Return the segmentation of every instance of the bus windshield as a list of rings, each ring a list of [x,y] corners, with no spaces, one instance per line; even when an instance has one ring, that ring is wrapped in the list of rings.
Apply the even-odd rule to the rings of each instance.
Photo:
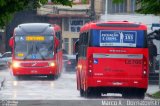
[[[121,47],[136,48],[134,47],[139,48],[143,48],[147,47],[146,35],[146,31],[142,30],[91,30],[91,35],[90,40],[91,38],[90,45],[90,46],[101,47]]]
[[[15,39],[15,51],[14,56],[15,54],[15,59],[27,59],[31,60],[40,59],[46,60],[44,59],[49,59],[53,58],[54,54],[53,47],[54,49],[53,40],[53,36],[16,36]]]

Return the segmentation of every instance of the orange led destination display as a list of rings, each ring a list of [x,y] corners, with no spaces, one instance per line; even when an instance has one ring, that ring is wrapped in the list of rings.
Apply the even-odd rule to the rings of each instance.
[[[42,36],[26,36],[26,41],[44,41],[46,39]]]

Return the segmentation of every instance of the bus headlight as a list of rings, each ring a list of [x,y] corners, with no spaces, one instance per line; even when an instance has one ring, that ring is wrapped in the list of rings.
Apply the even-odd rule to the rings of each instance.
[[[49,66],[54,67],[55,67],[55,62],[49,62]]]
[[[16,68],[20,67],[20,63],[15,61],[14,61],[12,65],[15,69]]]

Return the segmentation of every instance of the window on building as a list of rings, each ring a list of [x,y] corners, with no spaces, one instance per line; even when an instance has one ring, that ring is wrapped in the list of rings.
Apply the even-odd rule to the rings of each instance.
[[[81,27],[84,25],[84,20],[82,19],[70,19],[70,31],[73,32],[79,32]]]
[[[69,31],[69,19],[68,18],[64,18],[64,31]]]
[[[69,50],[69,39],[68,38],[64,38],[64,49],[68,54]]]
[[[113,3],[113,0],[108,0],[108,7],[107,5],[108,9],[108,13],[112,13],[110,14],[115,13],[126,13],[131,12],[131,13],[135,12],[136,8],[137,8],[136,4],[136,0],[123,0],[123,2],[119,3]]]
[[[87,23],[91,20],[87,19],[64,19],[64,31],[77,32],[79,32],[81,27],[86,23]]]
[[[137,8],[136,1],[137,0],[131,0],[130,7],[130,12],[133,13],[134,13]]]
[[[123,2],[119,3],[115,4],[117,3],[113,3],[113,0],[108,0],[108,13],[126,13],[127,11],[127,0],[123,0]]]

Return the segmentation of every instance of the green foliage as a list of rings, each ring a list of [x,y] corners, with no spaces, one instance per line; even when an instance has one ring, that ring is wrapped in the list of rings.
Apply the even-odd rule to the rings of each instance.
[[[160,99],[160,91],[157,92],[152,95],[153,98]]]
[[[125,0],[113,0],[113,3],[120,3],[124,1]]]
[[[87,0],[82,0],[82,4],[86,4],[87,2]]]
[[[42,5],[46,4],[49,1],[47,0],[0,0],[0,26],[1,28],[5,26],[11,19],[15,12],[16,12],[26,9],[34,9],[41,6]],[[72,0],[52,0],[52,2],[59,4],[71,6],[72,4]]]
[[[160,13],[160,0],[136,0],[136,2],[139,8],[137,8],[139,9],[135,11],[142,14],[150,14],[159,15]],[[124,1],[125,0],[113,0],[114,3],[120,3]]]
[[[159,15],[160,13],[160,0],[137,0],[137,4],[141,5],[140,6],[140,8],[135,12],[146,14],[152,14]]]

